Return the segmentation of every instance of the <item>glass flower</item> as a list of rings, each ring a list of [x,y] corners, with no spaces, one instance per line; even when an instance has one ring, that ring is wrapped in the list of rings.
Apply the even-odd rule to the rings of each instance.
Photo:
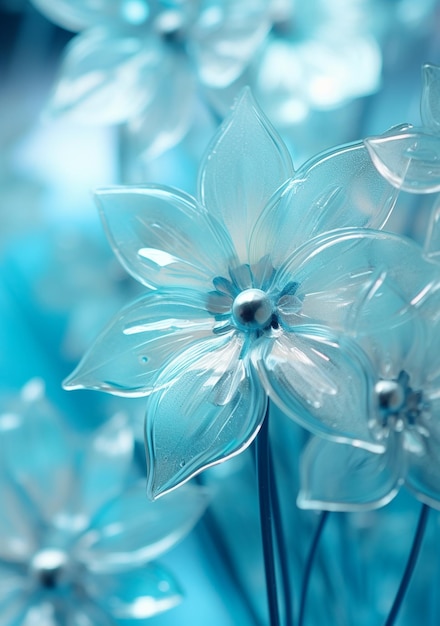
[[[440,393],[439,306],[438,284],[428,287],[415,310],[402,306],[400,318],[378,330],[377,325],[382,307],[369,311],[369,323],[364,326],[365,334],[358,337],[371,362],[369,373],[369,391],[362,418],[376,441],[384,446],[378,455],[354,445],[338,444],[315,437],[307,446],[302,461],[301,489],[298,499],[299,506],[306,508],[352,511],[380,507],[390,502],[404,485],[421,501],[440,509]],[[396,298],[404,300],[397,291]]]
[[[193,485],[158,503],[150,503],[145,496],[145,480],[137,477],[133,462],[133,437],[122,415],[117,415],[89,437],[74,435],[45,398],[41,382],[33,379],[24,387],[20,396],[2,402],[0,417],[0,474],[2,501],[0,516],[0,612],[2,624],[37,624],[41,626],[76,624],[110,626],[120,619],[144,619],[176,605],[183,598],[178,582],[154,560],[182,538],[198,520],[206,505],[206,493]]]
[[[176,487],[203,469],[240,452],[254,439],[264,418],[268,394],[286,412],[312,430],[342,439],[358,438],[373,446],[367,427],[358,420],[366,394],[361,352],[346,334],[347,319],[356,315],[354,304],[382,273],[398,274],[412,298],[421,290],[412,266],[418,261],[418,247],[393,235],[354,227],[382,224],[393,205],[396,192],[376,171],[362,142],[320,155],[294,173],[287,150],[246,89],[216,137],[200,169],[199,201],[179,191],[159,186],[119,187],[99,190],[97,195],[107,235],[121,263],[140,282],[153,290],[124,308],[97,339],[64,386],[69,389],[90,388],[128,396],[148,396],[146,423],[149,495],[154,497]],[[404,259],[405,281],[395,257]]]
[[[265,0],[206,0],[202,2],[170,0],[121,0],[96,2],[92,0],[33,0],[34,4],[53,21],[67,28],[81,32],[68,45],[48,110],[49,115],[69,114],[71,118],[81,122],[112,124],[130,121],[137,140],[142,142],[149,156],[153,157],[177,143],[188,129],[197,108],[195,96],[198,80],[205,87],[220,89],[228,85],[240,75],[270,27]]]
[[[365,142],[374,163],[380,173],[394,186],[408,192],[423,194],[436,192],[440,191],[440,66],[425,64],[422,69],[423,83],[421,99],[421,113],[422,127],[407,126],[399,129],[394,133],[387,133],[383,136],[367,138]]]

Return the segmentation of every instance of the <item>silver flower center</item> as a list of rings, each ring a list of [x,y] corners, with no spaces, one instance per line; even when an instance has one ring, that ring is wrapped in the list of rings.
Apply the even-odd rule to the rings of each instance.
[[[56,549],[43,549],[35,554],[31,562],[30,567],[32,575],[39,585],[47,589],[54,589],[61,586],[69,581],[71,572],[70,561],[69,557],[64,551]]]
[[[238,327],[247,330],[260,330],[265,328],[270,324],[273,314],[273,306],[271,300],[265,292],[259,289],[252,288],[243,291],[236,296],[233,302],[232,309],[232,316],[235,323]]]

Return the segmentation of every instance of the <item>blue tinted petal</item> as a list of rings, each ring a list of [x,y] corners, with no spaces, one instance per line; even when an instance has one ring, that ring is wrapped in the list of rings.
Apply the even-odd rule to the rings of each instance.
[[[368,426],[369,386],[370,366],[365,356],[355,343],[343,335],[333,335],[321,328],[306,327],[291,334],[283,333],[271,338],[265,338],[254,351],[252,356],[267,393],[282,410],[293,419],[312,432],[339,441],[354,442],[358,445],[373,450],[382,449],[372,438]]]
[[[266,399],[248,359],[242,358],[243,340],[240,336],[228,335],[204,341],[183,353],[165,369],[156,384],[164,389],[150,396],[146,417],[146,439],[148,463],[148,493],[150,497],[156,497],[176,487],[209,466],[222,461],[242,451],[255,436],[263,419]]]
[[[87,27],[101,24],[112,21],[122,21],[139,24],[147,18],[149,12],[146,0],[113,0],[109,2],[106,0],[98,2],[91,0],[32,0],[32,3],[47,17],[58,25],[69,30],[81,30]]]
[[[36,548],[36,542],[37,540],[34,525],[35,521],[30,513],[32,513],[26,505],[17,489],[17,485],[8,478],[2,468],[0,475],[1,508],[0,515],[0,560],[15,561],[23,562],[30,557]],[[4,435],[0,430],[0,438]],[[3,455],[3,445],[1,452]]]
[[[254,225],[269,199],[279,186],[292,176],[293,168],[288,151],[281,139],[255,102],[249,89],[244,89],[232,112],[222,125],[201,165],[199,187],[202,201],[209,211],[225,224],[230,233],[241,262],[247,262],[249,237]]]
[[[385,506],[397,493],[401,485],[404,468],[401,450],[397,444],[392,451],[391,446],[382,454],[375,454],[354,446],[336,443],[315,437],[307,446],[301,462],[301,489],[299,493],[297,503],[300,508],[339,511],[352,511],[367,510]]]
[[[411,240],[387,232],[362,229],[348,229],[315,239],[290,257],[274,279],[276,287],[280,290],[287,284],[293,281],[298,283],[296,295],[303,304],[297,318],[297,324],[321,323],[355,335],[361,333],[364,325],[371,328],[368,317],[373,314],[377,323],[376,330],[390,328],[408,317],[411,307],[417,306],[438,283],[438,270],[436,264],[430,262],[423,256],[421,248]]]
[[[156,502],[152,502],[147,499],[144,481],[140,481],[117,496],[99,511],[92,522],[91,529],[80,538],[75,549],[77,558],[86,565],[88,569],[94,572],[107,572],[125,570],[137,564],[152,560],[173,546],[189,532],[200,518],[208,503],[208,495],[205,490],[194,485],[186,485]]]
[[[340,228],[351,227],[382,227],[393,207],[397,194],[396,190],[379,174],[371,162],[368,152],[362,143],[355,143],[319,155],[302,166],[293,179],[289,181],[273,196],[252,233],[250,247],[251,262],[255,262],[266,254],[270,253],[274,267],[279,267],[282,262],[299,247],[315,236]]]
[[[408,470],[405,481],[407,486],[418,499],[435,508],[440,510],[440,433],[437,425],[435,433],[434,429],[424,440],[426,448],[418,453],[412,452],[408,452]],[[431,421],[438,422],[438,411],[432,417],[426,424],[429,429]]]
[[[163,52],[160,45],[153,38],[143,39],[134,31],[119,31],[95,28],[75,37],[66,48],[59,75],[47,111],[48,116],[69,115],[70,119],[80,123],[105,124],[114,124],[123,122],[143,109],[154,95],[159,68]]]
[[[421,117],[423,125],[429,128],[435,133],[440,133],[440,67],[432,64],[425,64],[422,68],[422,73],[423,83],[421,101]]]
[[[77,368],[63,384],[68,389],[87,388],[101,390],[119,395],[142,396],[150,393],[154,385],[156,376],[164,365],[179,352],[202,338],[211,336],[215,321],[214,317],[209,317],[206,311],[205,297],[195,292],[179,290],[173,293],[152,292],[128,305],[111,321],[85,355]]]
[[[154,564],[149,564],[139,569],[126,572],[119,572],[115,575],[95,575],[87,585],[88,592],[105,611],[115,619],[132,619],[141,620],[146,619],[161,612],[172,608],[181,602],[183,598],[181,589],[170,573],[158,565]]]
[[[226,233],[212,217],[188,195],[178,191],[158,186],[146,187],[120,187],[98,190],[96,196],[108,238],[121,263],[140,282],[152,288],[170,286],[206,288],[211,287],[213,278],[219,275],[227,275],[227,270],[233,254],[230,242]]]
[[[56,411],[44,397],[44,388],[40,380],[32,380],[23,388],[19,402],[10,415],[17,418],[15,422],[11,421],[11,428],[1,431],[2,451],[2,460],[12,480],[16,482],[26,494],[41,518],[46,522],[52,522],[69,498],[69,494],[74,477],[72,470],[72,451],[69,431]]]
[[[388,135],[370,138],[365,140],[366,145],[370,153],[372,160],[378,171],[389,183],[402,190],[414,193],[431,193],[440,191],[440,137],[426,133],[424,129],[420,131],[416,129],[393,136]]]

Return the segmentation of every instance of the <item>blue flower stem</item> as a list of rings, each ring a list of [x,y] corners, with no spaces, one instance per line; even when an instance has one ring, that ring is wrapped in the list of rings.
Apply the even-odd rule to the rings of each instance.
[[[320,516],[319,522],[314,534],[306,562],[304,572],[300,600],[298,620],[298,626],[303,626],[304,620],[306,602],[312,569],[314,563],[319,542],[329,515],[329,511],[323,511]]]
[[[290,577],[287,554],[288,552],[283,527],[280,500],[275,475],[273,459],[269,447],[270,479],[271,500],[273,516],[273,524],[279,559],[280,574],[284,600],[284,604],[285,622],[286,626],[293,626],[293,594],[291,590]]]
[[[423,504],[421,509],[419,518],[413,542],[403,576],[400,583],[399,588],[387,619],[384,626],[393,626],[404,599],[406,593],[419,555],[426,528],[429,511],[429,505]]]
[[[256,460],[260,519],[261,533],[264,563],[266,583],[266,587],[270,626],[280,626],[280,617],[278,603],[278,594],[276,572],[276,564],[274,547],[273,528],[273,514],[271,488],[271,470],[269,442],[269,401],[266,414],[256,440]]]

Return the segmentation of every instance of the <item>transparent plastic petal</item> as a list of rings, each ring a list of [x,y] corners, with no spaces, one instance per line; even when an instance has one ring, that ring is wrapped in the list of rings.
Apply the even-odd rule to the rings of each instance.
[[[94,575],[87,583],[88,592],[103,609],[115,619],[122,620],[130,619],[143,620],[174,607],[182,601],[183,593],[174,577],[166,570],[157,564],[151,563],[138,569],[126,572],[120,572],[116,575]]]
[[[408,469],[406,477],[406,485],[410,490],[418,499],[435,508],[440,510],[440,431],[437,425],[436,432],[429,432],[429,434],[425,439],[425,450],[419,454],[408,452]],[[438,422],[438,412],[432,415],[431,420]],[[426,426],[430,426],[429,421]]]
[[[424,129],[419,130],[415,129],[410,132],[399,134],[395,136],[382,136],[370,138],[365,140],[366,145],[370,153],[372,160],[378,171],[389,183],[402,190],[414,193],[431,193],[440,191],[440,137],[426,133]]]
[[[256,50],[263,40],[270,26],[266,3],[261,0],[242,0],[238,2],[234,0],[224,0],[220,2],[206,2],[202,4],[199,17],[192,31],[191,44],[191,51],[195,58],[200,78],[203,83],[214,88],[225,88],[238,78],[252,58]]]
[[[340,228],[351,227],[383,227],[394,205],[397,192],[376,170],[363,143],[355,143],[319,155],[303,165],[292,180],[288,181],[272,198],[252,232],[250,247],[251,262],[255,262],[266,254],[271,254],[273,266],[278,268],[283,261],[299,247],[315,236]]]
[[[242,358],[243,340],[240,336],[232,334],[204,341],[184,352],[169,365],[158,379],[157,384],[162,390],[150,396],[146,417],[146,435],[148,478],[147,490],[150,497],[156,497],[176,487],[207,467],[225,460],[241,451],[248,446],[257,433],[263,419],[266,402],[266,397],[247,358]]]
[[[403,469],[401,448],[397,445],[390,445],[384,453],[376,454],[357,447],[333,442],[318,438],[312,438],[304,452],[301,463],[301,487],[297,501],[299,508],[337,511],[357,511],[375,509],[386,505],[395,497],[401,485]]]
[[[108,22],[121,21],[136,24],[140,24],[147,18],[149,11],[146,0],[31,0],[34,5],[47,17],[56,24],[66,29],[75,31]]]
[[[77,36],[68,44],[62,61],[58,78],[46,112],[50,117],[64,116],[68,115],[70,120],[81,123],[102,124],[114,124],[121,123],[140,112],[154,96],[159,68],[162,61],[163,51],[161,45],[153,38],[140,37],[137,31],[121,31],[96,28]]]
[[[212,217],[187,194],[159,186],[120,187],[98,190],[96,196],[108,238],[121,263],[139,282],[151,287],[212,288],[212,280],[217,276],[226,275],[233,253],[227,233]]]
[[[130,569],[138,564],[152,560],[172,547],[188,533],[202,516],[209,500],[208,491],[195,485],[187,485],[155,502],[148,501],[145,490],[145,482],[142,480],[122,492],[100,510],[92,522],[91,527],[79,540],[74,551],[77,557],[90,571],[107,573]]]
[[[440,133],[440,67],[432,64],[425,64],[422,68],[422,75],[423,83],[421,101],[421,117],[423,125],[430,129],[435,133]]]
[[[33,505],[33,514],[38,515],[41,521],[50,522],[57,512],[61,510],[69,496],[70,488],[73,480],[72,465],[73,452],[71,446],[70,435],[66,425],[50,403],[44,398],[44,387],[40,381],[36,379],[29,382],[22,390],[20,401],[9,415],[10,428],[2,430],[1,435],[2,448],[1,453],[3,464],[12,479],[26,495]]]
[[[438,283],[438,271],[435,264],[430,262],[424,257],[420,246],[408,239],[391,233],[365,229],[346,229],[315,239],[290,257],[274,279],[274,286],[281,290],[283,286],[293,281],[299,283],[295,294],[303,304],[297,318],[297,324],[322,324],[353,334],[362,333],[363,325],[371,326],[368,316],[373,315],[376,321],[375,331],[385,330],[399,324],[411,314],[411,307],[416,307]]]
[[[371,450],[381,450],[382,446],[372,439],[368,426],[369,388],[371,372],[369,364],[361,350],[348,337],[333,335],[321,328],[306,327],[291,334],[284,333],[261,342],[253,352],[252,357],[268,395],[286,414],[311,432],[337,441],[353,443]]]
[[[194,73],[190,67],[185,56],[168,52],[162,60],[159,74],[157,78],[156,91],[154,97],[139,115],[129,121],[130,143],[134,145],[137,153],[147,159],[154,159],[180,142],[189,129],[196,105],[195,96],[195,80]]]
[[[250,91],[247,87],[241,94],[233,110],[221,127],[214,139],[200,169],[199,187],[201,200],[210,212],[223,222],[229,231],[241,262],[247,262],[249,237],[255,223],[271,196],[281,184],[293,175],[293,168],[288,150],[275,130],[254,101]]]
[[[179,352],[202,338],[211,336],[215,321],[214,317],[209,317],[206,308],[206,297],[186,289],[174,292],[153,292],[136,300],[120,311],[98,337],[75,370],[64,382],[64,387],[68,389],[88,388],[109,392],[117,395],[140,396],[147,395],[152,391],[157,375],[167,362]]]
[[[437,199],[431,210],[429,222],[424,243],[424,251],[427,256],[438,263],[440,260],[440,203]]]

